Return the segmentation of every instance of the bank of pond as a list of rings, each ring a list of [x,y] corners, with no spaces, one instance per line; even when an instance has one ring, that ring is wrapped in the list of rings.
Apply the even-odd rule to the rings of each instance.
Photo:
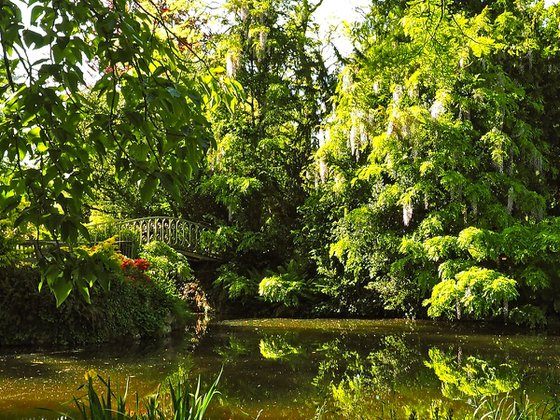
[[[78,390],[80,384],[91,382],[101,395],[107,394],[102,379],[110,378],[114,395],[122,395],[128,380],[128,411],[146,414],[146,402],[159,390],[161,399],[169,402],[169,387],[188,381],[191,393],[196,392],[197,378],[201,378],[200,395],[204,396],[223,369],[217,387],[219,393],[214,396],[203,418],[222,419],[455,418],[558,418],[560,414],[560,335],[525,335],[509,332],[503,327],[400,320],[323,320],[261,319],[211,322],[204,336],[182,334],[154,341],[123,342],[85,347],[73,350],[44,350],[0,349],[0,418],[58,418],[62,412],[80,418],[73,396],[88,408],[87,386]],[[136,394],[141,404],[136,407]]]

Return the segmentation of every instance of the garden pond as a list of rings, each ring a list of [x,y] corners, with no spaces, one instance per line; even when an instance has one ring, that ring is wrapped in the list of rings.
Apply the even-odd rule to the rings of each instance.
[[[40,352],[8,349],[0,350],[0,418],[57,418],[59,412],[72,411],[72,397],[85,394],[77,387],[85,382],[84,375],[91,368],[123,389],[128,377],[130,402],[136,392],[141,396],[154,392],[159,384],[187,373],[194,384],[199,374],[204,384],[210,384],[224,367],[219,386],[220,394],[213,402],[209,416],[213,419],[269,419],[354,418],[362,412],[381,412],[388,406],[424,409],[438,399],[457,412],[485,395],[499,397],[508,392],[522,394],[534,401],[544,401],[560,394],[560,336],[515,334],[498,327],[462,324],[447,324],[425,321],[383,320],[310,320],[263,319],[214,322],[199,340],[188,335],[154,343],[125,343],[88,347],[75,350],[45,350]]]

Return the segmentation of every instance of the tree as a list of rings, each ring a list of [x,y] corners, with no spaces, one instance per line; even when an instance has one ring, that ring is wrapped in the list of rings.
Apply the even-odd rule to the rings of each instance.
[[[138,185],[142,200],[148,200],[160,184],[176,198],[180,195],[179,188],[190,176],[212,140],[205,112],[218,101],[218,75],[210,69],[195,76],[189,61],[198,60],[194,50],[166,26],[164,9],[153,4],[124,0],[83,2],[63,1],[56,2],[30,1],[26,6],[30,22],[24,21],[23,10],[14,2],[7,0],[0,2],[0,37],[2,64],[0,69],[0,148],[2,161],[9,169],[0,186],[0,210],[3,216],[19,206],[16,224],[32,223],[37,229],[44,228],[53,239],[60,240],[71,246],[76,244],[79,234],[86,236],[84,203],[96,196],[91,183],[96,166],[110,155],[114,170],[111,175]],[[62,256],[49,263],[47,281],[52,290],[64,290],[56,296],[61,301],[70,291],[73,280],[64,274]]]
[[[171,31],[178,49],[177,53],[182,55],[184,67],[188,69],[182,77],[196,79],[198,74],[208,74],[209,68],[215,78],[235,92],[235,96],[229,96],[225,114],[229,113],[228,106],[234,105],[238,97],[242,97],[241,86],[232,79],[225,77],[225,70],[219,62],[213,62],[212,58],[215,54],[217,34],[213,33],[221,26],[216,22],[219,18],[218,10],[211,9],[205,0],[178,0],[166,3],[160,10],[163,24],[156,28],[156,34],[163,38],[167,36],[166,31]],[[153,215],[168,215],[179,216],[183,209],[181,207],[190,188],[186,177],[182,180],[180,200],[160,183],[149,201],[141,192],[142,186],[126,173],[115,178],[115,161],[117,157],[114,153],[107,153],[102,160],[97,159],[92,179],[95,190],[95,196],[91,201],[90,207],[119,218],[132,218]],[[205,137],[198,138],[201,147],[205,150],[213,146],[213,137],[211,132]],[[204,159],[200,159],[193,169],[193,177],[199,176],[204,170]],[[184,215],[192,220],[198,218],[198,214],[205,211],[190,211]],[[156,14],[155,6],[149,2],[142,2],[148,10]],[[213,98],[214,106],[217,98]],[[211,115],[207,112],[206,117]]]
[[[197,188],[200,196],[210,197],[215,203],[211,212],[223,238],[214,238],[214,243],[224,243],[224,250],[232,255],[232,264],[220,278],[226,289],[239,290],[240,277],[247,287],[241,289],[253,298],[257,293],[259,282],[265,275],[266,270],[300,272],[290,260],[307,260],[298,256],[294,236],[301,228],[297,208],[304,203],[307,194],[305,190],[305,170],[312,161],[312,154],[316,147],[318,128],[323,118],[330,113],[329,99],[332,95],[335,81],[324,61],[322,50],[324,46],[317,36],[318,26],[313,19],[313,13],[321,2],[299,2],[288,0],[260,1],[229,1],[226,30],[217,43],[215,63],[226,63],[226,69],[245,89],[246,96],[231,116],[225,108],[214,114],[212,120],[217,146],[209,155],[207,171],[201,178]],[[258,273],[250,276],[251,269]],[[192,202],[201,203],[197,197]]]
[[[558,6],[545,8],[543,2],[509,1],[491,3],[420,0],[409,2],[374,2],[363,23],[353,30],[356,52],[342,74],[334,122],[328,125],[332,137],[316,154],[316,170],[322,182],[316,190],[315,202],[330,203],[333,221],[323,229],[329,239],[316,249],[318,266],[329,294],[361,314],[381,307],[416,313],[425,297],[432,295],[426,304],[433,306],[442,293],[451,293],[445,308],[477,318],[507,312],[508,302],[544,304],[534,291],[542,290],[549,295],[559,281],[553,265],[544,268],[546,281],[537,284],[520,275],[533,261],[516,259],[514,266],[509,263],[517,248],[506,242],[497,244],[486,241],[477,255],[478,228],[507,238],[508,229],[547,230],[548,245],[528,252],[535,261],[550,260],[545,254],[557,250],[556,222],[542,220],[557,214],[557,169],[554,163],[558,150],[556,117],[558,70],[554,64],[558,58]]]

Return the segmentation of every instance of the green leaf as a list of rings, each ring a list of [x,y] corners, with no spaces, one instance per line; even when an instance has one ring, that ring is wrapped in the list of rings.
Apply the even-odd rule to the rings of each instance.
[[[80,293],[84,298],[88,304],[91,304],[91,299],[89,289],[87,286],[79,286],[78,289]]]
[[[77,241],[78,234],[76,226],[74,222],[69,219],[65,219],[61,224],[61,237],[63,241],[75,244]]]
[[[144,182],[140,189],[140,195],[143,203],[145,204],[149,202],[153,196],[159,185],[159,179],[155,177],[148,177]]]
[[[56,299],[56,303],[57,309],[65,301],[70,294],[72,290],[72,282],[64,279],[60,278],[50,285],[50,287],[54,294]]]
[[[169,87],[168,86],[167,91],[170,95],[171,96],[175,98],[179,98],[182,96],[180,92],[174,87]]]
[[[31,10],[31,15],[30,13],[31,19],[31,23],[34,24],[43,13],[44,11],[44,7],[40,5],[35,5]]]
[[[36,49],[41,48],[49,44],[49,37],[46,36],[32,30],[27,29],[23,31],[23,38],[26,44],[26,46],[30,48],[34,46]]]
[[[162,185],[172,196],[176,200],[180,201],[181,194],[179,184],[176,179],[175,179],[168,173],[159,173],[158,176],[160,180]]]
[[[19,205],[21,201],[21,197],[19,196],[14,195],[6,196],[4,194],[0,194],[0,213],[2,214],[6,214],[15,209]]]

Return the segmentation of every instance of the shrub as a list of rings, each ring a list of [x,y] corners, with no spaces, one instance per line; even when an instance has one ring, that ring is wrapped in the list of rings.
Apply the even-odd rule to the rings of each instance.
[[[102,217],[92,217],[92,224],[88,226],[89,240],[93,243],[97,243],[108,239],[114,237],[117,242],[120,251],[130,257],[136,257],[140,249],[140,230],[129,228],[118,224],[116,220],[106,216]]]
[[[304,268],[295,260],[291,260],[286,267],[279,266],[276,273],[270,272],[260,281],[258,293],[265,301],[275,303],[280,303],[286,306],[290,306],[294,307],[298,305],[301,299],[309,293],[310,289],[309,285],[304,278]]]
[[[177,297],[181,296],[182,289],[185,284],[193,279],[193,272],[186,257],[163,242],[159,241],[153,241],[144,246],[140,254],[141,258],[145,259],[149,264],[146,274],[152,279],[156,286],[169,295]]]
[[[527,326],[532,329],[539,327],[543,327],[547,325],[547,320],[544,311],[540,308],[530,304],[512,309],[509,315],[510,318],[515,324]]]
[[[186,301],[184,291],[186,284],[194,280],[193,271],[186,257],[163,242],[159,241],[154,241],[145,245],[139,254],[141,258],[134,260],[133,266],[136,270],[141,272],[149,278],[149,282],[161,293],[165,295],[167,300],[170,304],[169,309],[173,319],[179,322],[174,327],[178,328],[184,326],[186,320],[190,318],[192,314]]]
[[[83,258],[87,259],[89,268],[91,261],[111,267],[105,270],[106,275],[88,288],[87,300],[74,293],[70,294],[58,308],[55,296],[45,288],[37,288],[41,281],[39,271],[30,268],[22,269],[11,266],[0,271],[0,345],[35,344],[76,344],[102,342],[126,337],[140,338],[158,336],[185,326],[190,316],[186,303],[175,294],[161,287],[149,278],[147,274],[150,264],[144,259],[131,260],[124,257],[108,242],[91,247],[83,247],[77,250],[75,265]]]
[[[142,259],[131,259],[126,257],[122,257],[121,269],[124,275],[124,279],[132,282],[137,282],[146,284],[150,284],[149,283],[151,279],[146,273],[150,265],[149,261]]]
[[[298,296],[303,289],[304,285],[303,281],[293,280],[285,274],[281,274],[279,275],[272,275],[263,278],[259,284],[259,295],[266,301],[276,303],[281,303],[287,306],[295,306],[299,303]]]
[[[218,276],[214,283],[214,285],[226,292],[228,298],[232,300],[247,300],[256,296],[260,279],[258,273],[254,272],[251,273],[247,276],[239,274],[239,267],[232,263],[221,265],[218,270]]]

